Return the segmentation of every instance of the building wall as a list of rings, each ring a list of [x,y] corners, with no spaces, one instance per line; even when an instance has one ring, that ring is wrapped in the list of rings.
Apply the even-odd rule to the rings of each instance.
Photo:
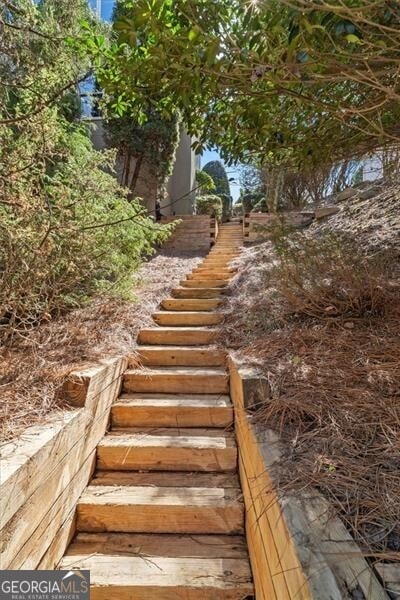
[[[167,185],[168,197],[162,203],[162,212],[166,215],[185,215],[194,214],[195,200],[195,192],[193,191],[195,187],[196,163],[196,157],[194,152],[191,147],[192,139],[186,132],[182,131],[180,140],[176,155],[176,159],[172,175]]]
[[[195,179],[197,160],[194,152],[191,147],[192,138],[182,130],[180,141],[177,150],[173,172],[167,185],[167,196],[162,202],[162,214],[166,216],[171,215],[177,215],[194,214],[195,196]],[[156,179],[148,164],[143,163],[135,190],[135,194],[143,199],[143,203],[150,212],[154,212],[156,199],[159,193]],[[106,146],[104,135],[103,119],[84,119],[91,126],[91,137],[94,147],[98,150],[103,150]],[[120,182],[123,166],[118,159],[116,166],[117,176]],[[135,170],[135,159],[131,161],[131,174]]]

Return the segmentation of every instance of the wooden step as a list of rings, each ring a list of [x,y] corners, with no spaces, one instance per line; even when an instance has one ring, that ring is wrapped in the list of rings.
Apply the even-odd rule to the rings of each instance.
[[[229,378],[225,369],[221,368],[169,367],[157,367],[152,369],[151,368],[127,370],[123,377],[123,392],[129,392],[160,393],[176,393],[183,394],[187,393],[210,394],[225,394],[229,393]]]
[[[88,532],[101,531],[149,533],[226,534],[241,534],[244,529],[244,510],[239,489],[166,487],[144,486],[88,486],[77,503],[77,530]]]
[[[238,249],[234,247],[219,247],[215,246],[208,256],[212,257],[216,256],[220,256],[225,258],[226,259],[230,258],[231,259],[234,257],[238,256],[240,253],[240,249]]]
[[[200,264],[199,262],[199,266],[204,266],[208,264],[224,264],[229,265],[235,257],[236,259],[236,254],[232,257],[225,257],[221,255],[215,255],[209,254]]]
[[[167,487],[193,487],[202,488],[207,487],[240,488],[239,479],[237,473],[218,473],[196,472],[173,472],[153,471],[147,472],[125,471],[104,471],[100,470],[95,472],[90,485],[116,485],[120,486],[125,485]]]
[[[207,535],[188,535],[113,533],[78,533],[61,563],[60,568],[64,570],[91,570],[91,600],[242,600],[253,597],[253,590],[249,563],[243,536]]]
[[[206,395],[184,394],[177,395],[161,394],[124,394],[113,404],[111,412],[111,423],[113,427],[218,427],[222,428],[231,426],[233,422],[233,411],[229,396],[217,395]]]
[[[145,328],[140,331],[138,337],[139,344],[150,345],[157,344],[155,345],[201,346],[211,344],[217,340],[219,333],[217,329],[198,327],[157,327],[153,328]]]
[[[222,313],[218,313],[198,311],[186,311],[182,312],[172,311],[162,311],[153,313],[152,318],[158,325],[165,326],[209,326],[216,325],[222,322],[224,317],[223,317]]]
[[[233,435],[225,430],[207,429],[160,428],[147,430],[149,429],[116,429],[110,432],[99,444],[97,450],[97,467],[102,470],[119,470],[190,471],[205,471],[210,472],[235,471],[237,464],[237,449]]]
[[[181,287],[173,289],[171,293],[174,298],[184,298],[188,299],[191,298],[196,299],[219,298],[223,295],[225,291],[224,288],[197,288],[193,289]]]
[[[194,280],[184,280],[180,282],[181,287],[198,288],[221,288],[226,287],[230,280],[218,280],[212,279],[210,280],[196,279]]]
[[[221,350],[208,347],[196,347],[190,346],[186,347],[176,346],[140,346],[137,357],[140,363],[145,366],[196,366],[205,367],[224,366],[226,362],[226,353]],[[136,364],[130,366],[136,367]]]
[[[212,278],[229,278],[234,276],[237,271],[237,269],[230,267],[208,266],[210,267],[200,267],[192,271],[192,273],[188,274],[186,278],[190,279],[194,277],[192,276],[206,274],[212,276]]]
[[[186,311],[211,311],[216,309],[222,304],[223,300],[216,298],[195,299],[189,298],[187,299],[172,298],[161,301],[161,307],[166,310]]]
[[[200,270],[202,271],[190,273],[186,277],[186,279],[191,281],[204,280],[223,280],[229,282],[233,278],[234,274],[230,272],[218,270],[213,271],[207,270]]]

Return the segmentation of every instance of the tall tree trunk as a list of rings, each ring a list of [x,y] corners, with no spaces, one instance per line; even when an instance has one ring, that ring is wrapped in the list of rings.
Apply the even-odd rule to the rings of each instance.
[[[132,176],[131,180],[128,186],[130,189],[130,196],[133,197],[140,173],[141,168],[144,158],[144,154],[140,154],[136,159],[135,167]]]
[[[264,170],[266,182],[266,202],[269,212],[277,212],[279,206],[279,202],[282,195],[285,177],[285,170],[281,167],[274,167],[266,167]]]
[[[129,181],[131,156],[128,150],[122,152],[123,160],[123,167],[121,175],[121,183],[124,187],[128,187]]]

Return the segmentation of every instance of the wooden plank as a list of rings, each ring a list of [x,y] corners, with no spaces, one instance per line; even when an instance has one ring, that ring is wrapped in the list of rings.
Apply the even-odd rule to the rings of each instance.
[[[385,563],[379,562],[374,564],[374,567],[379,574],[384,584],[386,591],[390,593],[394,599],[400,598],[400,563]]]
[[[141,346],[134,363],[131,366],[136,369],[138,362],[145,366],[198,366],[202,367],[211,366],[224,366],[226,363],[226,353],[219,349],[207,347],[181,346],[180,347],[174,346]]]
[[[150,559],[158,557],[205,558],[238,558],[247,559],[247,549],[243,536],[208,535],[194,535],[190,536],[177,534],[150,535],[146,534],[120,533],[78,533],[73,543],[69,548],[64,562],[77,555],[100,555],[105,554],[117,556],[125,554],[145,556]]]
[[[208,280],[194,279],[189,280],[184,280],[180,282],[181,286],[189,288],[222,288],[226,286],[229,282],[229,280],[220,280],[212,279]]]
[[[60,560],[71,543],[76,531],[76,506],[74,506],[64,522],[56,533],[46,552],[37,567],[38,570],[53,570],[57,568]]]
[[[152,314],[153,319],[159,326],[210,326],[220,324],[223,320],[223,315],[220,313],[216,313],[197,311],[186,311],[182,312],[174,311],[161,311]]]
[[[161,305],[163,309],[171,311],[172,310],[181,311],[188,310],[211,311],[217,308],[221,305],[223,301],[219,299],[210,298],[208,299],[186,299],[170,298],[162,301]]]
[[[185,288],[174,288],[171,293],[174,298],[181,298],[188,299],[192,298],[197,299],[220,298],[224,293],[224,288],[195,289]]]
[[[80,427],[85,418],[80,411],[65,412],[62,417],[53,422],[48,423],[44,426],[36,426],[27,429],[21,438],[2,446],[2,456],[0,462],[0,525],[1,529],[30,497],[36,489],[44,483],[48,475],[43,466],[47,464],[50,472],[68,451],[67,441],[76,429]]]
[[[98,443],[104,435],[109,418],[111,405],[117,394],[120,386],[118,381],[118,387],[114,389],[114,393],[109,395],[108,388],[98,396],[97,410],[94,415],[86,411],[79,423],[75,422],[76,428],[75,433],[70,431],[71,438],[66,447],[70,449],[58,463],[53,470],[44,469],[47,475],[45,486],[39,486],[2,530],[0,541],[0,561],[3,566],[11,563],[13,558],[34,533],[37,526],[45,517],[52,506],[62,494],[64,490],[73,479],[81,466],[94,451]]]
[[[217,435],[209,430],[203,435],[197,435],[189,429],[186,436],[184,428],[177,431],[171,429],[157,435],[157,430],[151,430],[154,434],[138,433],[126,433],[120,432],[116,435],[108,435],[100,443],[97,450],[98,464],[98,469],[121,470],[129,470],[136,469],[161,471],[209,471],[213,472],[228,471],[236,471],[237,450],[233,439],[226,434]]]
[[[90,569],[93,586],[91,590],[91,600],[153,600],[208,600],[242,600],[252,595],[251,575],[247,561],[235,559],[161,558],[146,560],[142,557],[133,556],[119,557],[107,556],[75,555],[72,561],[66,558],[62,564],[62,569]]]
[[[138,340],[139,344],[148,345],[158,344],[162,345],[201,346],[214,343],[217,340],[219,333],[217,329],[199,327],[195,328],[185,327],[174,328],[160,327],[155,328],[145,328],[141,330],[138,336]]]
[[[238,497],[238,490],[218,488],[199,488],[140,486],[88,486],[79,501],[77,508],[77,530],[89,532],[103,531],[153,533],[223,534],[239,534],[243,532],[244,513],[243,505]]]
[[[158,367],[153,369],[133,370],[127,370],[124,375],[123,382],[123,392],[166,393],[170,393],[216,394],[220,393],[224,394],[229,393],[229,381],[225,370],[218,368],[165,367]]]
[[[75,370],[68,378],[63,387],[63,396],[68,402],[74,406],[85,406],[90,410],[98,394],[120,377],[127,365],[126,359],[121,356],[111,358],[102,360],[94,366],[80,372]]]
[[[278,500],[257,443],[245,412],[243,386],[239,371],[232,360],[231,365],[231,395],[235,408],[235,428],[239,449],[239,465],[248,522],[247,533],[249,540],[255,542],[254,551],[250,550],[250,557],[255,575],[256,592],[272,599],[298,598],[306,600],[312,597],[298,557],[281,512]],[[257,528],[261,518],[264,527]]]
[[[113,368],[110,368],[110,362],[103,366],[103,373],[97,373],[93,380],[94,390],[89,381],[85,388],[93,391],[89,396],[88,407],[66,414],[63,427],[57,431],[55,436],[43,444],[43,436],[36,437],[42,443],[33,455],[24,456],[28,463],[22,464],[21,477],[17,480],[15,488],[11,491],[10,505],[19,508],[2,528],[0,539],[0,554],[2,567],[6,568],[15,563],[24,551],[48,517],[48,513],[52,511],[68,486],[104,434],[108,422],[111,404],[119,392],[121,383],[120,376],[120,363],[125,361],[112,361]],[[47,547],[32,546],[30,559],[36,568]],[[54,527],[64,525],[55,516],[52,523]],[[99,380],[105,388],[100,392]],[[5,510],[6,517],[10,516],[10,511]],[[47,425],[41,427],[47,432]],[[23,489],[24,497],[19,493]],[[17,440],[16,447],[21,444]],[[79,494],[87,482],[85,481]]]
[[[231,426],[233,422],[233,412],[232,405],[228,396],[208,395],[188,395],[182,394],[178,396],[159,394],[135,394],[122,396],[113,406],[111,414],[113,426],[122,427],[166,427],[170,426],[189,427],[218,427],[222,428]]]
[[[97,471],[91,481],[91,486],[96,485],[110,486],[115,485],[121,486],[126,485],[165,487],[192,487],[203,488],[207,487],[220,488],[235,488],[240,493],[239,479],[236,473],[215,473],[181,472],[156,472],[114,471]]]
[[[276,549],[274,545],[268,521],[265,517],[261,518],[257,511],[253,509],[250,482],[244,469],[242,457],[239,454],[239,469],[241,485],[246,509],[245,512],[245,527],[247,544],[257,597],[267,600],[292,600],[289,595],[283,574],[276,574],[274,579],[271,573],[268,543],[272,545],[273,554],[276,555]]]
[[[88,482],[94,466],[95,453],[93,452],[55,502],[53,503],[43,519],[38,523],[34,532],[8,565],[1,567],[13,570],[36,569],[42,558],[47,552],[63,524],[69,518],[72,508],[76,506],[78,499]]]
[[[258,566],[256,570],[255,581],[261,588],[266,597],[275,597],[280,600],[290,600],[297,597],[301,599],[305,598],[302,587],[302,581],[294,590],[288,586],[285,574],[286,564],[277,547],[275,537],[282,534],[281,530],[276,533],[271,523],[270,509],[277,500],[266,478],[265,467],[261,467],[259,460],[258,451],[255,441],[248,434],[248,430],[236,418],[236,426],[235,430],[238,438],[239,454],[240,478],[244,494],[248,524],[246,532],[251,548],[250,555]],[[286,544],[291,541],[285,536],[281,543]],[[294,573],[290,573],[291,577],[297,581]],[[299,568],[294,564],[293,569]]]

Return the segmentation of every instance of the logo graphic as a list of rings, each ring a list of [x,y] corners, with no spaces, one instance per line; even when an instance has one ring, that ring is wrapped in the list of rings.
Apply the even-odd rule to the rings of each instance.
[[[44,571],[30,570],[14,571],[6,570],[0,572],[0,600],[90,600],[90,571],[85,570],[57,571]]]

